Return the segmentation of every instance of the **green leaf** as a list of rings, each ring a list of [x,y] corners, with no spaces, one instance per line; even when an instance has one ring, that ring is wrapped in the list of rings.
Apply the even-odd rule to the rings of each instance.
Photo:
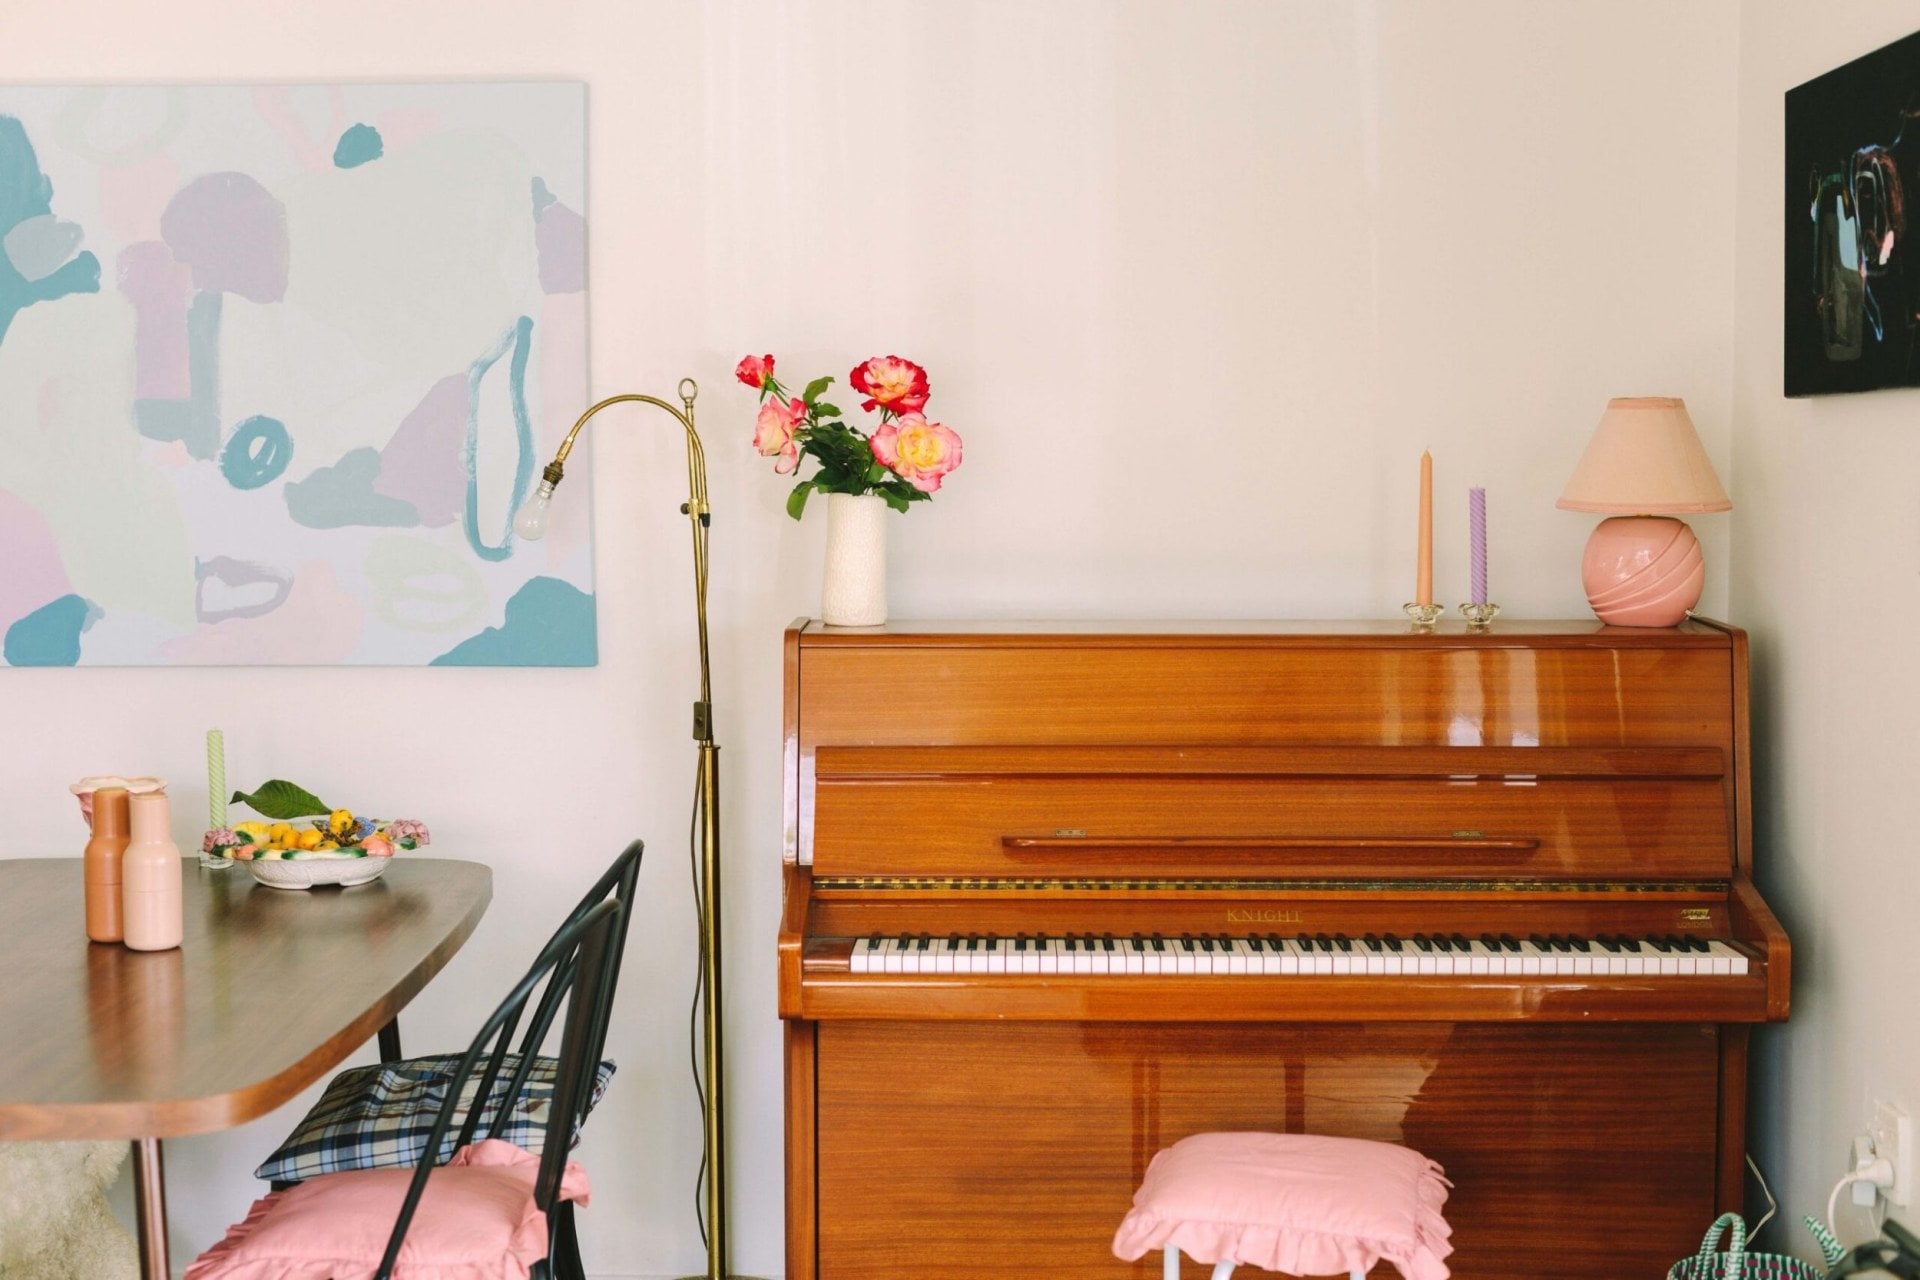
[[[815,488],[815,481],[810,480],[798,483],[790,494],[786,504],[787,513],[796,521],[801,519],[810,493]]]
[[[876,491],[890,508],[903,513],[908,510],[909,500],[904,496],[892,488],[882,488]]]
[[[816,413],[821,419],[837,418],[841,415],[842,411],[839,407],[831,404],[821,403],[813,406]]]
[[[306,816],[329,814],[332,808],[306,790],[286,780],[274,779],[264,783],[252,794],[236,790],[231,797],[231,802],[246,804],[265,817],[283,821]]]
[[[831,376],[823,376],[810,382],[805,389],[802,399],[809,406],[813,405],[817,398],[831,385],[834,380]]]

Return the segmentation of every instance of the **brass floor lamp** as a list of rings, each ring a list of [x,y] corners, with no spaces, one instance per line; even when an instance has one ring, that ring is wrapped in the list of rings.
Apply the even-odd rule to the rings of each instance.
[[[588,408],[569,430],[536,490],[515,517],[514,528],[521,537],[535,541],[545,535],[553,492],[563,478],[563,466],[580,432],[593,417],[610,406],[634,401],[663,409],[685,429],[690,499],[680,508],[689,517],[692,534],[700,687],[693,711],[693,735],[699,751],[693,825],[698,854],[694,885],[699,924],[699,978],[705,1072],[701,1087],[704,1121],[708,1267],[703,1280],[729,1280],[725,1148],[723,1036],[721,1029],[721,866],[718,747],[713,737],[707,607],[709,510],[704,452],[693,420],[697,385],[690,377],[679,382],[680,407],[650,395],[626,394],[606,398]]]

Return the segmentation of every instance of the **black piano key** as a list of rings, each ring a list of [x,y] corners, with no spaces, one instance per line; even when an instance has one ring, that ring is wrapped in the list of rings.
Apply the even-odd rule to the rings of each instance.
[[[961,936],[956,932],[950,934],[947,941],[949,950],[956,951],[960,950]]]
[[[1016,952],[1023,952],[1027,950],[1029,941],[1028,937],[1024,932],[1016,936],[1015,947]]]
[[[1215,949],[1214,939],[1209,935],[1202,934],[1199,940],[1203,951],[1211,954]]]
[[[1624,935],[1615,935],[1623,950],[1634,953],[1641,953],[1644,949],[1641,940]]]
[[[979,948],[980,939],[978,935],[968,934],[966,941],[966,949],[970,952],[977,951]]]
[[[1383,941],[1386,947],[1390,950],[1397,953],[1401,952],[1403,949],[1401,941],[1394,933],[1389,932],[1383,935]]]
[[[1451,940],[1444,935],[1436,934],[1432,938],[1433,946],[1442,953],[1450,953],[1453,949]]]
[[[1284,951],[1283,941],[1277,933],[1269,933],[1266,937],[1270,949],[1277,953]]]
[[[1111,934],[1101,936],[1101,941],[1103,949],[1109,953],[1115,950],[1114,940]]]
[[[1141,933],[1136,932],[1132,935],[1131,942],[1132,947],[1135,952],[1144,952],[1145,948],[1145,939]]]
[[[1153,947],[1156,952],[1164,952],[1166,948],[1164,939],[1162,935],[1156,932],[1152,936],[1152,943]]]
[[[1351,952],[1353,948],[1351,940],[1344,934],[1335,934],[1334,939],[1335,943],[1342,952]]]
[[[1049,945],[1048,935],[1043,931],[1036,934],[1035,950],[1043,952],[1048,951]]]
[[[1549,943],[1555,951],[1562,953],[1570,953],[1572,949],[1570,944],[1564,936],[1552,933],[1549,937]]]
[[[1065,950],[1070,953],[1075,952],[1078,948],[1078,940],[1075,935],[1069,934],[1065,938]]]
[[[1302,949],[1308,953],[1312,953],[1315,948],[1312,936],[1303,932],[1297,936],[1297,942]]]
[[[1608,952],[1616,954],[1622,950],[1619,941],[1607,935],[1596,935],[1594,941]]]
[[[1315,940],[1318,946],[1321,951],[1330,954],[1333,950],[1333,942],[1329,935],[1323,933],[1315,935]]]
[[[1191,952],[1195,950],[1193,935],[1183,933],[1180,939],[1181,945],[1186,951]]]
[[[923,952],[929,950],[931,943],[930,935],[923,933],[919,938],[916,945],[916,949]]]
[[[1667,953],[1670,949],[1668,941],[1658,937],[1650,936],[1642,940],[1645,944],[1662,953]]]
[[[991,952],[998,952],[1000,949],[1000,940],[995,933],[989,932],[986,938],[987,949]]]
[[[1456,950],[1464,953],[1471,951],[1471,945],[1468,939],[1462,933],[1455,933],[1451,936]]]
[[[1263,951],[1263,943],[1261,938],[1257,935],[1249,934],[1246,940],[1250,948],[1254,953],[1258,954]]]
[[[871,949],[877,949],[884,944],[884,935],[877,933],[873,933],[867,941]]]
[[[1431,952],[1433,948],[1431,941],[1426,933],[1415,933],[1412,938],[1414,944],[1421,952]]]
[[[1572,949],[1587,953],[1591,950],[1589,940],[1581,935],[1574,934],[1568,936],[1567,941]]]
[[[1512,934],[1502,933],[1499,938],[1501,948],[1510,953],[1518,953],[1521,949],[1518,941]]]
[[[1537,950],[1544,951],[1549,949],[1549,945],[1545,936],[1536,932],[1529,935],[1528,942]]]
[[[1689,947],[1698,953],[1708,953],[1710,948],[1706,939],[1689,935],[1684,940]]]

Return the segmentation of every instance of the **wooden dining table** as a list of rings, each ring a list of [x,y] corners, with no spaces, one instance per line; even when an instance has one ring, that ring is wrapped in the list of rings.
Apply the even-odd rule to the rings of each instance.
[[[378,881],[346,888],[280,890],[258,885],[243,867],[204,871],[195,859],[182,859],[186,931],[182,947],[154,953],[89,942],[84,929],[82,864],[79,858],[0,860],[0,1114],[0,1141],[121,1139],[131,1142],[143,1280],[164,1280],[169,1275],[161,1140],[233,1127],[271,1111],[329,1072],[357,1047],[380,1034],[384,1056],[398,1056],[397,1015],[471,935],[492,897],[491,872],[475,862],[401,856]]]

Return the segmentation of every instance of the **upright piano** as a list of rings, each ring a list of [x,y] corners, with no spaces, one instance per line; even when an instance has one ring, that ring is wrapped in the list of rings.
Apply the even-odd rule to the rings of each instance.
[[[1372,623],[900,624],[870,630],[797,623],[785,636],[785,898],[778,948],[780,1013],[785,1024],[789,1280],[958,1280],[1015,1273],[1065,1280],[1158,1275],[1158,1256],[1129,1265],[1111,1256],[1110,1239],[1153,1153],[1191,1132],[1237,1130],[1331,1134],[1403,1143],[1442,1162],[1452,1183],[1453,1273],[1465,1280],[1653,1276],[1692,1251],[1716,1212],[1742,1203],[1748,1028],[1788,1015],[1789,942],[1751,882],[1747,645],[1739,629],[1698,619],[1668,630],[1610,628],[1593,621],[1499,623],[1486,632]]]

